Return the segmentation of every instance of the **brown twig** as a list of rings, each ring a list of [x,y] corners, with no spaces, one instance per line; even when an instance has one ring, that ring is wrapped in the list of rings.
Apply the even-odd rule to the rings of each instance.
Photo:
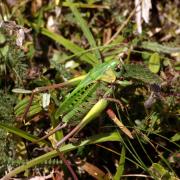
[[[70,172],[74,180],[78,180],[78,178],[76,174],[72,168],[70,163],[66,160],[63,154],[63,153],[60,152],[59,149],[56,149],[56,151],[57,151],[60,158],[64,163]]]
[[[135,7],[128,17],[124,22],[118,29],[116,33],[112,36],[110,40],[109,40],[104,44],[106,45],[110,44],[120,33],[123,29],[128,23],[133,15],[134,15],[136,11],[136,7]]]
[[[123,29],[128,23],[132,17],[134,15],[139,4],[133,9],[133,10],[124,22],[118,29],[116,33],[112,36],[110,40],[105,43],[105,45],[107,45],[111,43],[120,33]],[[140,2],[141,5],[142,0]]]

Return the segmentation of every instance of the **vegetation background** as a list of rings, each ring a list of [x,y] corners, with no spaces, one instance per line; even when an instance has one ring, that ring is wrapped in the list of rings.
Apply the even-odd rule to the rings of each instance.
[[[70,178],[79,179],[171,179],[178,179],[180,164],[179,142],[180,138],[179,99],[180,42],[180,0],[164,0],[160,1],[154,0],[132,0],[128,1],[116,0],[84,0],[80,1],[44,0],[0,0],[0,145],[0,178],[5,179],[15,178],[28,179],[66,179]],[[128,71],[130,77],[116,74],[116,83],[105,84],[108,88],[113,88],[113,96],[107,107],[113,110],[124,128],[119,128],[108,116],[105,109],[91,122],[80,131],[75,137],[70,139],[60,147],[60,151],[64,153],[59,156],[54,147],[55,141],[71,132],[76,123],[72,122],[64,129],[44,140],[32,143],[45,135],[58,124],[54,116],[55,112],[70,92],[77,87],[80,80],[95,67],[100,71],[103,65],[97,65],[112,60],[118,60],[121,65],[131,64],[142,65],[162,81],[155,85],[153,79],[149,80],[140,69],[134,72]],[[69,86],[57,89],[53,89],[35,94],[31,107],[27,109],[33,89],[37,87],[48,86],[58,83],[68,82],[73,78],[73,83]],[[81,120],[82,109],[72,115],[77,119]],[[88,89],[84,89],[75,94],[80,99]],[[82,100],[85,110],[89,105],[86,100]],[[97,94],[99,100],[103,98]],[[25,118],[25,111],[28,110]],[[112,74],[108,74],[109,79]]]

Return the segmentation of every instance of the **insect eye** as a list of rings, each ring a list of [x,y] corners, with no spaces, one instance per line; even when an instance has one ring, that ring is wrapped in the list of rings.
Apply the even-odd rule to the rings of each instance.
[[[119,64],[115,69],[116,72],[120,72],[122,68],[121,67]]]

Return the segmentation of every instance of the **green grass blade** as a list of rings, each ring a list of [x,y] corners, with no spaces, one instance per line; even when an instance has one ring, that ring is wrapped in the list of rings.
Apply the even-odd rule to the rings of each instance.
[[[132,143],[128,140],[130,147],[129,145],[130,148],[128,149],[131,154],[136,161],[137,162],[146,170],[148,170],[148,168],[144,162],[143,161],[141,157],[136,150]],[[126,149],[127,149],[127,148],[125,145]],[[131,150],[129,149],[131,148]]]
[[[91,137],[83,141],[77,146],[73,145],[74,144],[69,144],[65,145],[59,149],[62,152],[68,152],[77,149],[77,148],[91,144],[102,143],[102,142],[111,141],[121,141],[121,139],[118,132],[110,132],[112,133],[101,134],[94,136]],[[58,156],[58,154],[56,150],[52,150],[54,151],[49,152],[34,159],[30,161],[29,161],[24,165],[18,167],[13,170],[3,177],[4,180],[8,179],[34,166],[52,158]]]
[[[124,170],[125,160],[126,156],[125,155],[125,148],[126,147],[122,146],[121,155],[118,167],[117,168],[116,174],[115,175],[113,179],[115,180],[119,180],[123,174]]]
[[[0,128],[4,129],[5,130],[18,136],[33,142],[34,141],[38,140],[38,137],[32,135],[18,128],[11,126],[1,123],[0,124]],[[49,143],[44,140],[40,142],[38,142],[39,145],[40,143],[40,145],[45,143],[46,144],[48,145]]]
[[[62,6],[67,7],[72,6],[72,5],[79,8],[89,8],[87,9],[92,8],[90,9],[94,8],[93,9],[95,8],[102,9],[110,9],[110,5],[106,4],[108,5],[105,4],[101,5],[86,3],[80,3],[68,2],[64,2],[63,1]]]
[[[76,7],[72,5],[71,7],[70,5],[71,10],[73,13],[75,17],[77,23],[81,28],[90,45],[92,47],[90,48],[95,48],[97,47],[96,44],[95,40],[89,28],[87,23],[86,22],[81,16],[81,15]],[[100,53],[98,49],[97,49],[93,52],[95,52],[96,59],[95,60],[98,64],[98,60],[102,59],[101,58],[101,57]]]
[[[66,48],[67,49],[71,51],[72,53],[77,54],[78,54],[81,61],[84,62],[91,64],[93,66],[98,63],[97,62],[95,59],[96,59],[94,55],[88,52],[84,53],[85,50],[82,48],[71,42],[71,41],[56,33],[52,32],[45,28],[42,28],[41,31],[42,34],[50,38]],[[82,54],[79,53],[82,52]]]

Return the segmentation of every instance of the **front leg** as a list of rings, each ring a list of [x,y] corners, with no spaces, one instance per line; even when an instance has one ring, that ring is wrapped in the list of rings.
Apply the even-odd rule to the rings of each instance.
[[[62,123],[64,124],[60,123],[56,126],[56,127],[47,134],[36,141],[32,142],[35,143],[37,143],[47,138],[55,133],[60,130],[61,130],[67,126],[67,123]]]

